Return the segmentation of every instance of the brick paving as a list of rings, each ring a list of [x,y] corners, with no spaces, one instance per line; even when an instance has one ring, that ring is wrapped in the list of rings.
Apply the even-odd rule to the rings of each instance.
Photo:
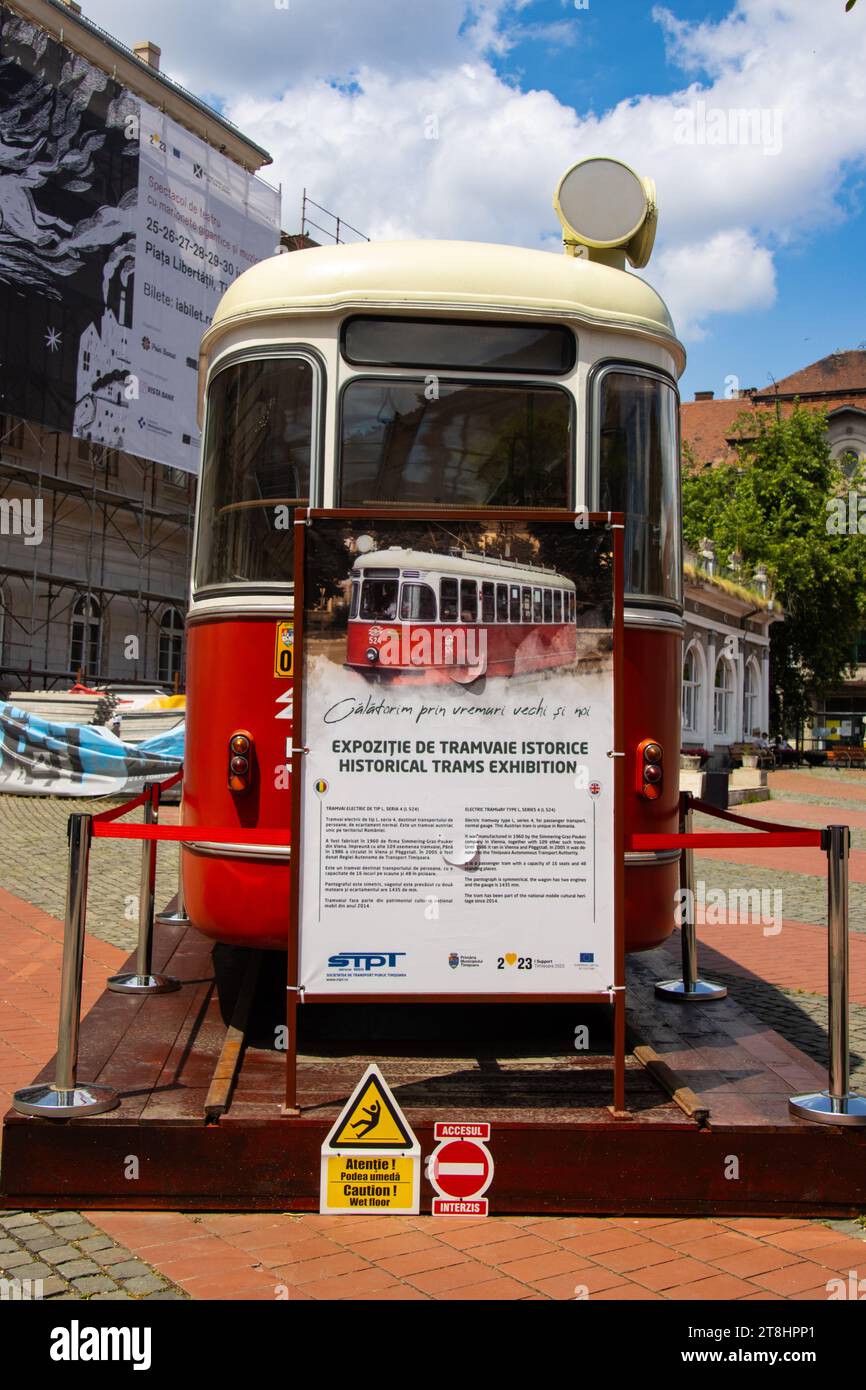
[[[3,1214],[0,1218],[0,1278],[42,1278],[45,1298],[170,1298],[409,1300],[772,1300],[827,1299],[829,1280],[866,1275],[866,1223],[755,1219],[493,1217],[488,1220],[393,1216],[353,1218],[271,1213],[183,1214],[121,1212]],[[4,844],[0,897],[0,1093],[28,1080],[53,1052],[60,951],[66,816],[79,803],[0,797],[0,830]],[[701,957],[705,972],[723,978],[747,1007],[812,1056],[824,1059],[826,1012],[826,892],[813,864],[794,854],[799,871],[754,862],[751,847],[744,875],[732,850],[729,860],[695,857],[708,885],[783,888],[783,932],[767,937],[750,923],[700,925]],[[85,960],[85,1009],[134,943],[135,925],[124,919],[124,892],[138,882],[138,847],[111,841],[95,847]],[[866,776],[787,772],[771,774],[774,802],[751,809],[761,816],[814,824],[849,818],[856,834],[866,830]],[[852,1050],[858,1066],[866,1055],[865,939],[852,939]],[[161,902],[173,893],[175,866],[165,854],[158,891]],[[852,928],[866,903],[865,883],[851,883]]]

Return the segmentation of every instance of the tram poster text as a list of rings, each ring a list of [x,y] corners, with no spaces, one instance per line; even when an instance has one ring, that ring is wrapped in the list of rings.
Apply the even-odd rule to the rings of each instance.
[[[559,994],[605,992],[613,980],[614,916],[614,674],[612,533],[601,526],[576,527],[572,521],[458,521],[447,522],[314,520],[306,535],[303,683],[304,705],[300,910],[301,983],[310,994]]]

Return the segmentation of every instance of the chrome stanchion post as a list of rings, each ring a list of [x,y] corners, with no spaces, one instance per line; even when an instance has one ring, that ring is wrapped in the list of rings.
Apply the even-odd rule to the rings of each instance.
[[[699,978],[697,967],[697,955],[694,856],[691,847],[682,847],[680,861],[682,977],[682,978],[655,983],[656,996],[680,1002],[703,1002],[724,998],[728,988]],[[684,791],[680,798],[679,834],[691,834],[693,830],[692,794]]]
[[[171,925],[186,926],[191,924],[190,919],[186,913],[185,908],[183,884],[183,843],[178,841],[178,879],[175,909],[170,912],[166,911],[157,914],[155,920],[162,925]],[[181,801],[180,823],[183,824],[183,806]]]
[[[828,985],[829,1089],[825,1092],[799,1095],[789,1099],[789,1111],[802,1118],[824,1123],[852,1126],[866,1126],[866,1097],[849,1091],[848,984],[849,951],[848,938],[848,877],[850,842],[850,831],[847,826],[831,825],[823,833],[823,843],[828,857]]]
[[[13,1098],[13,1108],[24,1115],[64,1118],[97,1113],[114,1108],[118,1103],[118,1095],[111,1087],[77,1082],[77,1070],[89,857],[92,834],[91,815],[78,813],[70,816],[68,826],[69,853],[55,1080],[52,1084],[41,1083],[15,1091]]]
[[[152,973],[152,958],[157,844],[156,839],[144,839],[142,843],[142,854],[139,911],[139,930],[135,971],[108,978],[108,988],[115,992],[138,994],[154,994],[172,992],[180,987],[179,981],[167,975]],[[160,783],[146,783],[144,789],[146,795],[144,824],[157,825],[160,794]]]

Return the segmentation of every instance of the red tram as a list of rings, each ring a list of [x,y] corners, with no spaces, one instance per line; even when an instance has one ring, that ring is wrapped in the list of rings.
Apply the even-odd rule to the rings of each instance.
[[[527,673],[570,664],[576,659],[576,587],[573,581],[550,570],[468,552],[447,556],[389,546],[387,550],[357,556],[353,567],[346,664],[371,677],[411,679],[412,675],[469,684],[487,677]]]
[[[565,227],[564,254],[469,242],[393,242],[314,248],[272,258],[247,271],[228,289],[202,342],[200,385],[204,410],[204,438],[188,631],[187,728],[183,819],[203,836],[182,851],[185,904],[195,926],[219,941],[285,949],[290,869],[290,794],[274,772],[286,763],[291,737],[292,514],[298,506],[443,509],[618,511],[625,513],[625,832],[672,832],[677,827],[682,633],[683,629],[677,380],[685,358],[665,305],[651,287],[624,267],[647,263],[656,219],[653,187],[617,161],[595,159],[578,163],[561,182],[555,204]],[[575,640],[573,592],[560,577],[471,556],[435,557],[435,581],[423,578],[430,559],[371,555],[356,561],[347,660],[359,669],[387,669],[375,629],[402,632],[464,631],[466,662],[437,669],[471,680],[518,662],[527,616],[541,637],[523,656],[539,665],[567,659]],[[672,931],[678,852],[626,852],[626,944],[629,951],[654,947]],[[286,846],[208,843],[206,826],[286,829]],[[239,755],[250,765],[239,789],[229,765]],[[376,567],[400,571],[374,582]],[[642,776],[649,747],[653,776]]]

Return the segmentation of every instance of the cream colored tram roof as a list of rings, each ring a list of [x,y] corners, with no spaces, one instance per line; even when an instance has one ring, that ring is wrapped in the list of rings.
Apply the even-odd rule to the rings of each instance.
[[[353,565],[354,570],[396,568],[448,574],[455,573],[464,577],[503,582],[514,581],[535,586],[575,590],[576,586],[573,581],[553,570],[507,561],[498,561],[490,556],[456,555],[429,552],[394,546],[366,553],[357,557]]]
[[[565,317],[615,329],[623,329],[664,340],[682,368],[686,354],[677,340],[670,315],[660,296],[637,275],[583,259],[508,245],[432,240],[359,243],[301,250],[268,258],[243,273],[222,296],[203,342],[203,352],[209,356],[215,341],[230,327],[259,319],[359,309],[494,311]]]

